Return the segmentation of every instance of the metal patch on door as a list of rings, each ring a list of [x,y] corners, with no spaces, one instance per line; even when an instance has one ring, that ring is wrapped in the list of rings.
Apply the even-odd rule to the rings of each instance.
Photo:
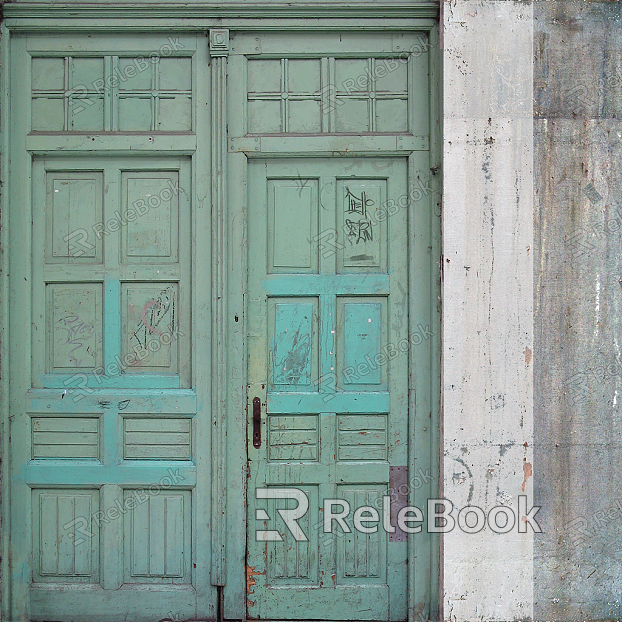
[[[391,466],[389,472],[390,516],[392,525],[395,526],[395,532],[389,534],[389,542],[407,542],[407,533],[401,530],[397,524],[397,517],[400,510],[408,505],[408,495],[409,491],[408,482],[408,466]]]

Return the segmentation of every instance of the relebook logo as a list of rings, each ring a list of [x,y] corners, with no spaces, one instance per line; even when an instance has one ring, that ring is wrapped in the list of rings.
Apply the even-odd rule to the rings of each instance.
[[[350,533],[351,529],[347,521],[352,514],[351,523],[355,531],[363,533],[375,533],[380,529],[392,534],[399,528],[402,532],[416,534],[421,532],[425,526],[427,533],[450,533],[456,526],[465,533],[478,533],[487,525],[494,533],[505,534],[515,530],[519,533],[527,533],[529,525],[534,533],[542,533],[541,527],[534,518],[541,506],[527,507],[527,495],[518,495],[518,509],[505,505],[496,506],[487,511],[477,506],[464,506],[455,514],[454,504],[448,499],[427,499],[427,522],[423,511],[415,506],[405,506],[399,510],[394,525],[391,520],[391,499],[388,495],[382,497],[382,517],[374,506],[368,505],[356,508],[353,513],[349,502],[343,499],[325,499],[322,508],[324,533],[333,533],[337,525],[342,533]],[[297,506],[291,508],[277,508],[276,512],[296,541],[308,541],[308,537],[298,523],[309,509],[309,501],[305,492],[298,488],[256,488],[256,498],[270,500],[294,500]],[[278,530],[259,529],[255,531],[256,541],[283,541],[281,534]],[[264,508],[256,510],[256,521],[268,521],[273,519]]]

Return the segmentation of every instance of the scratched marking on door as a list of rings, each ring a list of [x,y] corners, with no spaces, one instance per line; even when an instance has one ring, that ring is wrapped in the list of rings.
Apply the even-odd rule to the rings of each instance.
[[[136,355],[133,367],[140,367],[142,371],[150,368],[156,371],[177,372],[177,354],[179,346],[178,337],[183,334],[179,330],[178,307],[179,288],[177,283],[164,283],[153,286],[125,284],[124,295],[124,326],[123,331],[126,336],[124,344],[125,354],[132,352]]]
[[[383,196],[386,196],[386,180],[343,179],[338,181],[338,190],[341,196],[342,205],[338,212],[338,228],[339,236],[343,235],[345,239],[338,255],[338,271],[347,272],[363,268],[384,271],[386,264],[387,225],[385,211],[383,205]]]
[[[102,323],[101,286],[92,284],[51,284],[46,287],[47,302],[49,313],[49,355],[47,367],[48,371],[76,368],[94,368],[101,364],[101,327]]]
[[[133,334],[136,343],[144,348],[147,348],[148,337],[153,334],[161,336],[166,332],[173,333],[175,326],[175,300],[173,286],[168,286],[158,294],[157,299],[153,299],[146,302],[142,310],[140,319]],[[164,332],[160,329],[165,327]]]
[[[62,345],[74,346],[67,353],[71,363],[77,367],[83,367],[83,357],[86,352],[94,361],[96,355],[89,344],[84,351],[85,342],[91,339],[95,334],[95,328],[93,323],[84,322],[77,314],[70,312],[64,312],[57,321],[57,329],[66,332],[66,339],[63,343],[62,339],[57,344]]]
[[[374,205],[374,201],[368,197],[364,189],[359,196],[354,195],[347,185],[345,188],[345,195],[346,213],[354,218],[356,214],[361,217],[357,220],[352,220],[347,217],[345,221],[346,227],[346,236],[351,245],[358,244],[362,241],[365,242],[373,240],[373,230],[372,223],[368,216],[368,212],[367,208]]]

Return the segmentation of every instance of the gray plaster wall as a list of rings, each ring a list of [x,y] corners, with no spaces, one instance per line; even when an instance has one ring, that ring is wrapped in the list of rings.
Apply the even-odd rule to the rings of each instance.
[[[620,2],[534,1],[534,390],[534,503],[543,506],[538,516],[544,532],[534,537],[534,619],[539,620],[585,620],[614,619],[622,617],[622,316],[622,28]]]

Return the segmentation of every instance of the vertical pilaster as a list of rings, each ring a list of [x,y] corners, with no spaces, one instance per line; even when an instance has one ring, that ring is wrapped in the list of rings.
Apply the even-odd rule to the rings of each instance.
[[[443,324],[443,413],[442,442],[443,496],[454,504],[456,517],[463,506],[478,506],[487,516],[494,506],[505,505],[517,514],[514,528],[506,534],[490,523],[476,535],[459,526],[442,535],[444,620],[502,620],[533,619],[534,529],[523,521],[528,511],[520,509],[520,496],[527,497],[527,508],[532,508],[533,480],[533,279],[534,271],[533,204],[533,4],[498,0],[475,3],[464,1],[445,5],[443,39]],[[547,619],[569,619],[547,609]],[[556,474],[548,472],[541,477],[551,479]]]
[[[211,29],[210,34],[211,75],[212,197],[212,390],[211,394],[212,416],[211,446],[212,450],[212,499],[211,508],[212,558],[211,581],[213,585],[224,586],[225,580],[226,504],[225,468],[226,460],[226,413],[227,371],[226,350],[227,310],[227,260],[226,159],[227,155],[226,98],[227,57],[229,52],[229,31],[225,29]]]

